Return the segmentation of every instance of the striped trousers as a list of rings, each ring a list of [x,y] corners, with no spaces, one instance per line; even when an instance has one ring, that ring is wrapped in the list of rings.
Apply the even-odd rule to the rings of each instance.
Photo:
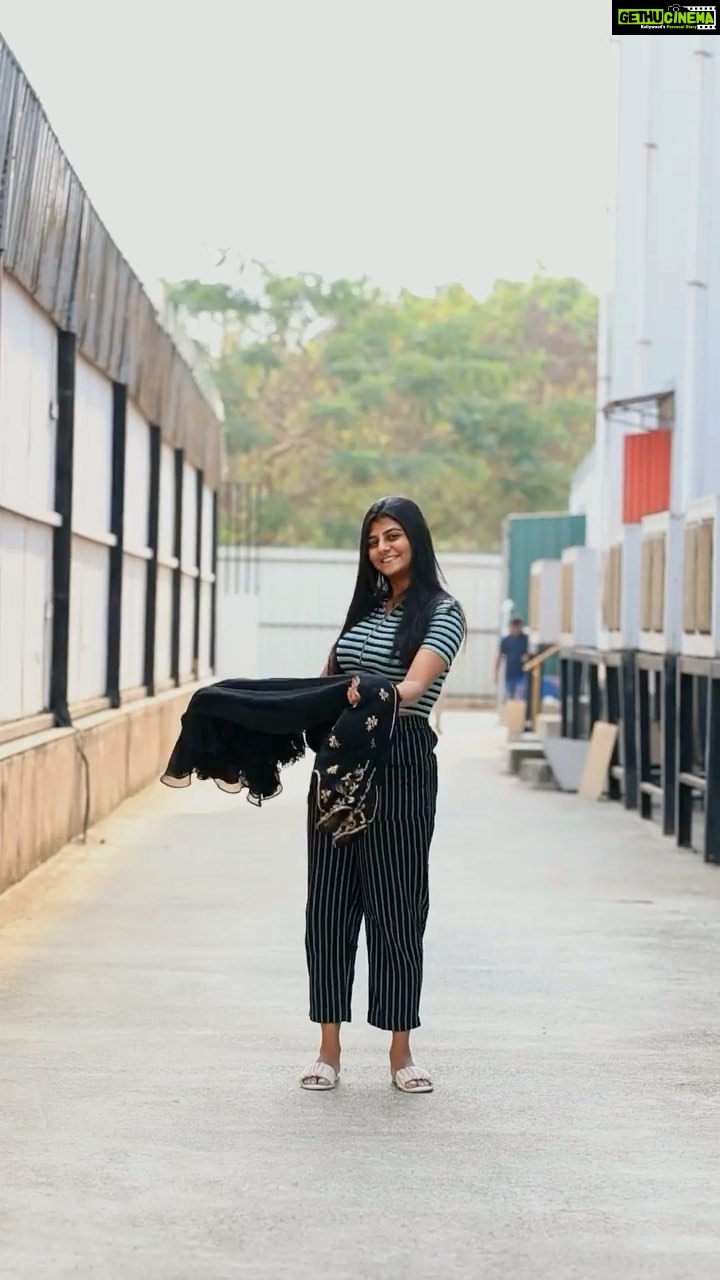
[[[436,735],[425,717],[401,714],[378,795],[378,810],[368,829],[347,845],[336,849],[329,834],[317,830],[316,786],[313,779],[308,800],[308,892],[306,914],[306,951],[309,975],[311,1021],[322,1023],[350,1022],[355,962],[361,923],[365,923],[369,969],[368,1023],[384,1030],[409,1031],[420,1025],[419,1009],[423,974],[423,938],[428,912],[429,850],[434,827],[437,791]]]

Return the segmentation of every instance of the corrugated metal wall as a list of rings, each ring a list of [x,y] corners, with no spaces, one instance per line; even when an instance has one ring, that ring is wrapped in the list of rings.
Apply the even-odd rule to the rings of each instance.
[[[221,426],[212,389],[201,389],[193,369],[161,326],[151,303],[103,227],[65,157],[36,98],[9,51],[0,38],[0,552],[0,741],[67,721],[94,705],[118,705],[124,697],[208,675],[213,661],[215,498],[221,470]],[[155,536],[159,532],[156,594]],[[181,471],[183,504],[176,502]],[[153,627],[157,665],[153,668]]]
[[[530,569],[533,562],[543,559],[557,560],[567,547],[585,545],[586,527],[585,514],[553,513],[515,514],[507,517],[503,531],[504,591],[506,597],[512,600],[514,612],[527,620],[529,603]]]
[[[78,350],[111,380],[122,382],[148,421],[159,424],[167,441],[186,450],[187,461],[203,471],[214,488],[219,483],[222,467],[221,405],[218,399],[210,402],[207,375],[197,376],[188,363],[188,346],[183,357],[159,321],[151,301],[100,220],[62,150],[39,101],[6,43],[0,38],[0,245],[5,267],[61,329],[77,334]]]
[[[258,606],[257,671],[250,672],[235,671],[235,675],[263,678],[290,676],[312,676],[320,672],[341,626],[352,594],[357,570],[357,552],[264,548],[249,557],[242,548],[220,548],[218,582],[218,626],[224,672],[232,660],[232,644],[226,628],[241,626],[236,605],[238,597],[248,591],[248,582],[256,587]],[[448,677],[447,692],[457,696],[491,697],[494,689],[493,669],[497,643],[501,596],[500,556],[454,553],[440,557],[450,591],[461,601],[468,618],[468,641]],[[243,653],[255,650],[243,641]],[[248,611],[247,626],[253,625]]]

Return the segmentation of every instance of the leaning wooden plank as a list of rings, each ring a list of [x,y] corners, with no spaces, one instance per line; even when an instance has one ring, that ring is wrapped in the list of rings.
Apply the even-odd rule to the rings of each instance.
[[[618,726],[597,720],[594,726],[586,759],[578,790],[580,795],[589,800],[597,801],[606,791],[610,765],[618,734]]]
[[[508,741],[514,741],[523,734],[525,727],[527,710],[525,700],[511,699],[505,703],[504,719],[507,732]]]

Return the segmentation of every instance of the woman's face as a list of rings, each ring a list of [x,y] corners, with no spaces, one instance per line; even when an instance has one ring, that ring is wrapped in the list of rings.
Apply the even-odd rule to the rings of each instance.
[[[412,550],[410,542],[403,528],[393,517],[381,516],[372,522],[369,529],[367,550],[369,559],[374,569],[388,579],[408,577],[412,560]]]

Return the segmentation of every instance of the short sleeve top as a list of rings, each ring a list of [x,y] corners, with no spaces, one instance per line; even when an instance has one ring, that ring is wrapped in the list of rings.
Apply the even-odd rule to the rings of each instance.
[[[380,605],[342,637],[337,645],[337,659],[341,672],[351,674],[367,671],[386,677],[397,684],[407,676],[407,670],[393,653],[404,606],[400,605],[388,614]],[[464,640],[465,630],[462,614],[456,601],[447,598],[436,607],[427,634],[420,647],[438,653],[445,660],[445,670],[432,684],[419,701],[411,706],[401,708],[401,714],[428,717],[440,694],[448,672]]]

